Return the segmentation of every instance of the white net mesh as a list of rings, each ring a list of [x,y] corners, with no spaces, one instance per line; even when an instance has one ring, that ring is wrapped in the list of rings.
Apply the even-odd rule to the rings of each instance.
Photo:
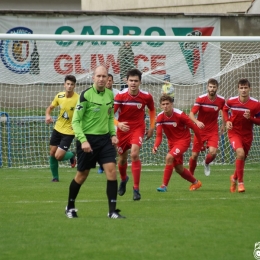
[[[0,86],[0,167],[48,167],[49,149],[49,139],[54,125],[45,125],[45,111],[56,94],[63,90],[64,75],[71,74],[76,75],[77,81],[76,91],[79,93],[91,85],[92,70],[98,65],[105,65],[114,77],[115,86],[118,90],[125,85],[124,81],[125,73],[130,68],[135,67],[143,71],[142,89],[150,92],[154,96],[157,112],[160,111],[158,101],[161,94],[165,74],[170,75],[170,82],[174,88],[175,106],[188,114],[197,96],[206,93],[206,83],[209,78],[216,78],[220,84],[218,93],[226,98],[237,95],[237,83],[240,78],[248,78],[251,83],[251,96],[258,99],[260,94],[259,83],[259,66],[260,46],[259,42],[192,42],[188,41],[176,42],[165,42],[161,41],[147,42],[132,42],[126,36],[124,41],[93,41],[89,42],[77,41],[24,40],[21,34],[19,40],[1,40],[0,55],[1,55],[0,68],[1,73]],[[151,150],[154,140],[154,138],[144,143],[141,153],[142,164],[163,164],[167,149],[166,138],[162,143],[157,156],[152,155]],[[215,163],[233,163],[234,155],[225,134],[220,138],[219,151]],[[248,158],[249,162],[257,161],[259,157],[259,128],[254,127],[254,141]],[[192,150],[189,150],[185,155],[185,163],[187,163]],[[206,154],[202,153],[199,158],[200,163]],[[54,116],[58,114],[58,109],[55,109]],[[75,149],[73,144],[71,149]]]

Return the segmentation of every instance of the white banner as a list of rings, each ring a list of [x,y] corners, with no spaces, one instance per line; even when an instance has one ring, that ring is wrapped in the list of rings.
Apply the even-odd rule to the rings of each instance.
[[[104,64],[114,76],[115,82],[119,82],[119,75],[118,50],[123,42],[90,42],[32,41],[24,40],[18,41],[0,40],[0,58],[1,82],[12,84],[28,84],[37,82],[54,83],[63,82],[65,74],[73,74],[79,79],[85,80],[90,77],[93,70],[98,64]],[[199,36],[220,36],[220,18],[199,18],[189,17],[185,18],[167,17],[152,17],[114,16],[93,15],[85,16],[72,16],[57,18],[38,16],[31,17],[19,15],[20,16],[0,16],[0,33],[28,34],[85,35],[117,35],[174,36],[194,35]],[[144,80],[151,81],[162,80],[164,74],[171,74],[171,82],[182,84],[193,82],[201,83],[217,74],[220,68],[220,57],[219,48],[216,48],[217,42],[213,45],[209,43],[195,43],[137,42],[132,44],[136,66],[144,72]]]

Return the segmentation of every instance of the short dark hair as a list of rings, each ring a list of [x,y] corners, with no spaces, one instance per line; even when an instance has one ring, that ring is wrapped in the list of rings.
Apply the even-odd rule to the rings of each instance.
[[[64,82],[66,82],[68,80],[73,82],[76,83],[76,77],[72,75],[66,75]]]
[[[238,88],[240,84],[241,85],[248,85],[250,89],[250,84],[249,80],[245,78],[241,78],[238,82]]]
[[[111,77],[113,81],[113,75],[109,73],[108,72],[108,77]]]
[[[132,69],[128,71],[126,77],[127,75],[127,80],[129,77],[130,76],[138,76],[140,81],[141,81],[142,76],[142,72],[140,70],[136,69]]]
[[[164,94],[160,97],[159,101],[160,105],[163,101],[170,101],[168,102],[172,103],[174,102],[174,98],[171,97],[171,96]]]
[[[216,85],[218,87],[219,84],[217,80],[213,78],[210,78],[207,83],[208,85],[211,84]]]

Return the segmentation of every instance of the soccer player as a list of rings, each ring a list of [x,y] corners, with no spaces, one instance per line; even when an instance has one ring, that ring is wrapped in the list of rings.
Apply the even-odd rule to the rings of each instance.
[[[118,191],[118,195],[122,196],[126,193],[126,184],[130,178],[127,175],[127,164],[128,152],[130,149],[130,155],[132,164],[131,168],[133,179],[133,200],[137,201],[141,199],[141,195],[139,191],[141,168],[141,162],[139,156],[140,149],[142,145],[145,132],[145,123],[144,119],[146,105],[149,109],[150,121],[150,127],[148,130],[146,139],[149,139],[153,134],[155,123],[155,110],[153,96],[149,93],[139,89],[141,82],[142,73],[137,69],[132,69],[127,72],[127,81],[128,87],[115,96],[115,102],[114,111],[119,113],[117,132],[117,136],[119,140],[118,147],[119,160],[118,161],[118,168],[120,173],[121,181]]]
[[[194,177],[189,170],[183,167],[183,155],[187,150],[190,146],[191,136],[189,128],[193,130],[198,139],[198,143],[202,146],[202,141],[199,133],[199,129],[191,120],[185,113],[180,110],[173,107],[173,101],[171,97],[167,95],[162,95],[159,101],[160,106],[163,111],[157,115],[156,124],[156,137],[152,152],[155,155],[162,141],[163,131],[168,140],[168,145],[169,151],[166,156],[166,164],[164,170],[162,185],[156,191],[163,192],[167,192],[167,187],[169,182],[174,168],[179,175],[183,178],[191,183],[190,188],[191,191],[199,189],[202,185],[200,181],[194,178]]]
[[[205,144],[208,149],[208,153],[206,156],[204,163],[204,172],[206,176],[210,176],[210,168],[209,164],[215,159],[217,153],[219,137],[218,126],[218,118],[220,112],[222,115],[222,112],[225,102],[225,99],[221,96],[217,94],[218,86],[218,81],[212,78],[207,81],[207,94],[202,95],[197,98],[194,105],[191,110],[189,116],[194,123],[200,128],[200,135],[202,139],[203,144]],[[197,161],[201,148],[195,135],[193,142],[192,154],[189,160],[189,169],[194,176],[194,172],[197,165]],[[222,124],[221,131],[222,135],[224,131],[224,124]],[[194,115],[198,114],[197,119]]]
[[[107,82],[108,76],[107,69],[103,66],[98,66],[94,72],[93,79],[94,85],[87,89],[80,94],[80,97],[75,110],[72,122],[73,127],[77,141],[77,156],[78,160],[76,177],[71,182],[69,189],[68,203],[65,210],[65,213],[68,218],[74,218],[78,217],[76,208],[75,207],[75,201],[81,187],[87,178],[91,168],[95,168],[97,162],[103,166],[107,179],[107,186],[106,190],[109,210],[108,213],[108,217],[113,219],[124,218],[119,212],[121,210],[116,209],[118,185],[116,171],[116,150],[114,146],[117,144],[118,140],[115,134],[114,119],[114,110],[113,112],[114,100],[113,93],[105,87]]]
[[[54,108],[59,106],[60,110],[59,115],[52,133],[50,141],[50,167],[53,179],[52,178],[52,182],[59,182],[58,165],[58,161],[70,160],[71,166],[73,169],[76,164],[76,159],[74,153],[68,150],[74,138],[74,132],[71,124],[73,115],[79,96],[74,90],[76,86],[76,80],[75,76],[71,75],[66,75],[64,84],[65,92],[59,92],[55,97],[51,104],[46,110],[45,122],[48,124],[55,122],[51,116],[51,114]]]
[[[228,132],[228,137],[232,147],[236,154],[235,166],[235,170],[234,174],[230,176],[230,180],[231,184],[230,190],[232,193],[236,191],[238,183],[238,192],[245,192],[244,182],[243,178],[244,174],[245,159],[246,159],[252,144],[253,138],[253,124],[260,125],[260,103],[249,95],[250,91],[250,83],[247,79],[243,78],[238,81],[238,96],[232,97],[228,99],[224,107],[223,112],[224,119],[226,123],[226,127]]]
[[[113,80],[113,76],[112,74],[108,74],[108,78],[106,86],[106,88],[110,89],[113,92],[114,98],[119,92],[120,91],[115,88],[113,88],[114,81]],[[102,174],[104,171],[103,167],[101,166],[99,166],[98,171],[99,174]],[[117,112],[115,115],[115,118],[118,118]]]

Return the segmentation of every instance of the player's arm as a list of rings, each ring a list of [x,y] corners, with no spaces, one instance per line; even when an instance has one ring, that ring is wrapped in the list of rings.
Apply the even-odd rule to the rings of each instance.
[[[230,107],[228,103],[228,100],[227,103],[224,105],[223,110],[223,118],[227,129],[230,130],[231,130],[233,126],[231,121],[229,119],[229,113]]]
[[[83,120],[83,116],[86,110],[87,104],[88,103],[85,98],[84,96],[85,92],[81,93],[80,97],[78,101],[75,109],[73,115],[72,121],[72,125],[76,138],[82,143],[86,142],[87,140],[82,128],[82,124],[81,124]]]
[[[199,110],[199,105],[196,105],[196,102],[195,104],[192,108],[189,114],[190,119],[201,129],[203,129],[205,127],[204,123],[198,120],[197,119],[195,116],[198,112]]]
[[[58,93],[54,98],[52,102],[49,107],[48,106],[45,112],[45,121],[48,125],[49,124],[54,122],[51,116],[51,114],[54,108],[58,106],[59,106],[58,97]]]
[[[200,133],[200,128],[195,124],[193,122],[185,113],[182,113],[181,118],[184,123],[191,129],[192,129],[197,138],[199,143],[201,147],[201,150],[204,150],[203,144]]]
[[[220,128],[220,134],[222,135],[224,133],[225,129],[225,121],[223,115],[223,110],[220,110],[219,112],[219,116],[220,115],[222,120],[222,124]]]
[[[157,123],[156,126],[156,137],[154,145],[152,149],[152,153],[155,154],[156,154],[157,151],[162,141],[162,125],[159,123]]]
[[[130,129],[130,128],[127,123],[128,122],[119,122],[115,117],[114,119],[114,125],[118,127],[117,128],[125,132],[129,131]],[[115,98],[114,109],[114,113],[116,113],[119,108],[120,104],[116,99],[118,95],[117,94]]]
[[[53,118],[52,120],[51,114],[54,108],[55,108],[52,104],[48,107],[47,108],[45,114],[45,120],[46,124],[54,123],[53,122]]]
[[[156,112],[154,104],[153,98],[150,94],[150,99],[147,105],[149,110],[150,123],[150,127],[147,132],[146,139],[147,140],[152,137],[154,130],[155,126],[155,122]]]

